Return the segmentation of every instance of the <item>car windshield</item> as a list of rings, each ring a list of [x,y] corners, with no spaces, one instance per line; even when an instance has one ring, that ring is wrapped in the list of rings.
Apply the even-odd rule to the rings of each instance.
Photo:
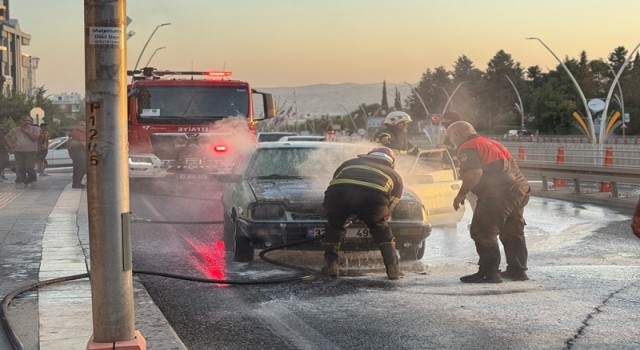
[[[138,94],[138,115],[142,123],[171,123],[184,124],[184,120],[212,121],[231,116],[249,116],[249,94],[247,88],[243,87],[217,86],[140,86]]]
[[[356,153],[339,152],[335,149],[325,148],[310,148],[296,147],[294,148],[265,148],[257,150],[256,154],[253,156],[246,173],[247,177],[252,178],[298,178],[321,177],[331,177],[334,171],[340,163]]]

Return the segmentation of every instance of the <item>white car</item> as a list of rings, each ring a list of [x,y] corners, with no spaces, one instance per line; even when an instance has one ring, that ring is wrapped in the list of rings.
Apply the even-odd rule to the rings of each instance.
[[[69,137],[65,137],[56,138],[49,141],[48,152],[46,157],[47,167],[53,167],[72,166],[72,161],[68,152],[69,141]]]

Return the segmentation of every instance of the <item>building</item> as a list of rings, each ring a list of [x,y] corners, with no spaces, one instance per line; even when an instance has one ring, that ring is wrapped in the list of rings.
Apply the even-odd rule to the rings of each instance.
[[[1,35],[0,50],[0,78],[2,81],[2,93],[6,94],[12,91],[20,92],[30,94],[36,86],[36,70],[38,66],[39,58],[33,57],[23,50],[23,46],[30,45],[31,35],[21,30],[18,21],[9,17],[9,0],[0,0],[0,31]]]
[[[62,93],[60,94],[55,94],[48,97],[54,105],[58,106],[60,111],[68,115],[72,115],[81,112],[81,110],[84,106],[84,101],[79,93]]]

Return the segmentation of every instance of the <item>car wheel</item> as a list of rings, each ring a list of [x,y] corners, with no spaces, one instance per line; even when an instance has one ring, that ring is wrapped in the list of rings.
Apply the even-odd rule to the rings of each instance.
[[[235,241],[234,237],[235,233],[235,227],[233,221],[226,215],[224,215],[223,230],[223,239],[225,246],[225,250],[230,251],[235,251]]]
[[[234,261],[239,262],[249,262],[253,260],[254,254],[254,249],[251,245],[251,240],[246,237],[236,235],[235,240],[235,246]]]
[[[426,241],[422,241],[420,248],[398,249],[398,250],[401,260],[410,260],[412,261],[422,259],[424,256],[426,248]]]

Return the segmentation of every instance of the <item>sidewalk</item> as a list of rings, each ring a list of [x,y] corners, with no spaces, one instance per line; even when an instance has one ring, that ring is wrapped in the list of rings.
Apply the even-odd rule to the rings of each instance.
[[[22,341],[26,349],[61,350],[85,349],[93,331],[90,282],[87,278],[50,285],[38,289],[37,293],[31,292],[16,297],[9,309],[8,317]],[[39,281],[87,273],[89,266],[89,252],[87,206],[86,191],[71,188],[70,182],[63,189],[53,207],[46,218],[41,238],[41,258],[37,276]],[[172,350],[181,350],[186,348],[136,277],[134,276],[135,329],[140,331],[147,341],[147,349]],[[55,174],[50,177],[42,178],[36,189],[22,189],[4,182],[0,196],[0,207],[9,205],[21,196],[36,198],[41,198],[42,193],[53,191],[47,184],[50,180],[61,181],[69,174]],[[27,320],[21,304],[30,299],[37,311],[32,313],[32,320]],[[29,212],[34,206],[24,205],[20,217],[30,217]],[[15,325],[12,317],[16,312],[20,314]],[[23,282],[36,282],[28,279]],[[19,310],[14,312],[12,308]]]

